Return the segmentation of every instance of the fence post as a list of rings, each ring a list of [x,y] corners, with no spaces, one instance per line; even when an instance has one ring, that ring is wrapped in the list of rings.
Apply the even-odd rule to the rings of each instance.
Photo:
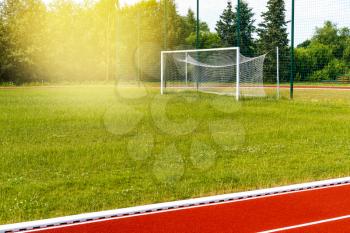
[[[294,42],[295,18],[295,0],[292,0],[292,9],[291,26],[291,51],[290,58],[291,56],[290,74],[290,98],[293,99],[294,97],[294,71],[295,61],[294,46]]]
[[[240,97],[240,49],[238,46],[237,50],[236,59],[236,100],[239,101]]]
[[[240,0],[237,0],[237,23],[236,21],[237,25],[236,29],[237,39],[236,37],[237,42],[235,43],[237,43],[237,47],[240,47]]]
[[[164,61],[163,50],[161,53],[161,95],[165,94],[164,93]]]
[[[185,59],[185,73],[186,87],[188,87],[188,54],[186,51],[185,56],[186,56]]]
[[[277,99],[281,98],[280,97],[280,71],[279,56],[279,47],[276,47],[276,52],[277,68],[276,74],[277,84]]]

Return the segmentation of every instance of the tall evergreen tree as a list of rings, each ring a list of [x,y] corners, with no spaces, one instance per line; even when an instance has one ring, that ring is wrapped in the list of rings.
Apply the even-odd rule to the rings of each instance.
[[[266,59],[264,73],[265,71],[265,76],[272,80],[275,76],[276,70],[276,56],[275,52],[276,47],[279,47],[280,55],[280,71],[281,79],[285,81],[288,80],[289,75],[289,63],[288,65],[289,52],[287,27],[285,3],[284,0],[269,0],[267,4],[267,11],[262,14],[263,22],[259,26],[258,33],[259,39],[258,43],[259,53],[269,53]]]
[[[188,35],[191,34],[191,33],[196,31],[196,22],[195,13],[192,11],[194,10],[188,9],[188,12],[186,17],[185,18],[186,25],[188,30],[189,30]]]
[[[194,38],[196,42],[196,32],[197,22],[194,11],[190,9],[188,9],[188,11],[187,15],[182,17],[182,22],[180,39],[184,41],[184,48],[195,48],[196,44],[192,44]],[[211,35],[209,27],[207,23],[202,21],[199,22],[200,28],[200,38],[201,44],[204,44],[204,47],[201,46],[201,48],[208,47],[206,46],[213,47],[217,47],[217,43],[216,45],[215,43],[211,45],[207,44],[210,43],[211,39],[215,38],[215,35]],[[204,37],[201,36],[203,35]]]
[[[250,56],[254,55],[255,51],[255,45],[253,37],[253,33],[257,30],[254,25],[254,13],[252,12],[252,8],[249,7],[247,2],[240,0],[240,18],[239,22],[240,34],[239,36],[241,51],[242,54]],[[237,5],[234,12],[233,10],[231,1],[229,1],[227,6],[216,25],[216,30],[224,45],[229,46],[238,46],[238,42],[237,27],[238,19],[237,17],[238,7]]]
[[[195,15],[195,14],[192,9],[188,9],[187,17],[186,15],[185,18],[186,26],[190,33],[189,34],[196,32],[197,22]],[[199,22],[200,30],[200,31],[209,32],[210,30],[208,24],[205,22],[201,21]]]
[[[224,10],[219,20],[216,25],[216,30],[224,46],[236,46],[236,39],[235,34],[236,36],[235,27],[235,14],[233,11],[233,9],[231,1],[228,1],[227,6]]]
[[[239,22],[240,30],[240,41],[241,53],[248,56],[253,56],[255,53],[256,48],[255,43],[253,36],[253,32],[254,34],[256,30],[256,28],[254,25],[255,21],[254,18],[254,14],[252,10],[249,6],[247,2],[246,2],[242,0],[240,2],[240,18]],[[235,24],[235,32],[238,31],[236,30],[237,26]],[[236,12],[238,12],[237,6],[236,8]]]

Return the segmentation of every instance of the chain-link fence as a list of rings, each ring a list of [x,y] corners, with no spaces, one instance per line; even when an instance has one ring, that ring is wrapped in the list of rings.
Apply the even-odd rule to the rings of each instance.
[[[350,53],[350,17],[347,13],[350,9],[350,1],[334,0],[325,1],[310,0],[306,1],[296,1],[295,6],[295,16],[296,68],[295,81],[318,82],[348,82],[350,79],[349,71]]]
[[[279,74],[280,81],[286,88],[292,77],[295,82],[322,83],[346,83],[350,81],[350,18],[346,13],[350,8],[350,2],[343,0],[334,0],[320,1],[314,0],[304,1],[284,0],[267,0],[261,1],[253,0],[213,1],[215,0],[200,1],[197,10],[197,1],[171,0],[164,0],[160,1],[148,0],[121,5],[118,11],[117,24],[119,29],[117,35],[118,78],[134,78],[145,81],[160,81],[160,50],[190,49],[197,48],[202,49],[228,47],[239,47],[243,56],[253,57],[266,54],[266,60],[264,66],[264,84],[276,83],[276,75]],[[294,50],[290,49],[294,38]],[[293,19],[294,18],[294,34],[292,33]],[[197,22],[197,13],[199,13],[199,22]],[[279,53],[277,57],[276,50],[277,46]],[[294,2],[294,17],[292,12]]]

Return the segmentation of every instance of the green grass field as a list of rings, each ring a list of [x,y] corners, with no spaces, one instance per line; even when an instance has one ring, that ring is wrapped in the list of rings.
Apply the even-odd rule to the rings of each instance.
[[[241,191],[350,175],[350,91],[322,90],[297,90],[294,102],[284,98],[279,101],[268,99],[245,100],[238,103],[232,97],[193,93],[171,94],[160,97],[157,89],[151,88],[146,92],[133,88],[116,89],[113,85],[97,86],[33,87],[0,89],[0,223],[9,223],[46,218],[160,202]]]

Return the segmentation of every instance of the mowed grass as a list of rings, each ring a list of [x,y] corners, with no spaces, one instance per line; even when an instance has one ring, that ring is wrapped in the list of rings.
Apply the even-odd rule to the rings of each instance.
[[[235,102],[232,97],[193,93],[171,94],[159,97],[157,89],[117,88],[111,86],[29,87],[0,90],[0,220],[3,224],[139,205],[270,187],[281,185],[346,176],[350,175],[350,91],[320,90],[297,90],[295,100],[254,99]]]

